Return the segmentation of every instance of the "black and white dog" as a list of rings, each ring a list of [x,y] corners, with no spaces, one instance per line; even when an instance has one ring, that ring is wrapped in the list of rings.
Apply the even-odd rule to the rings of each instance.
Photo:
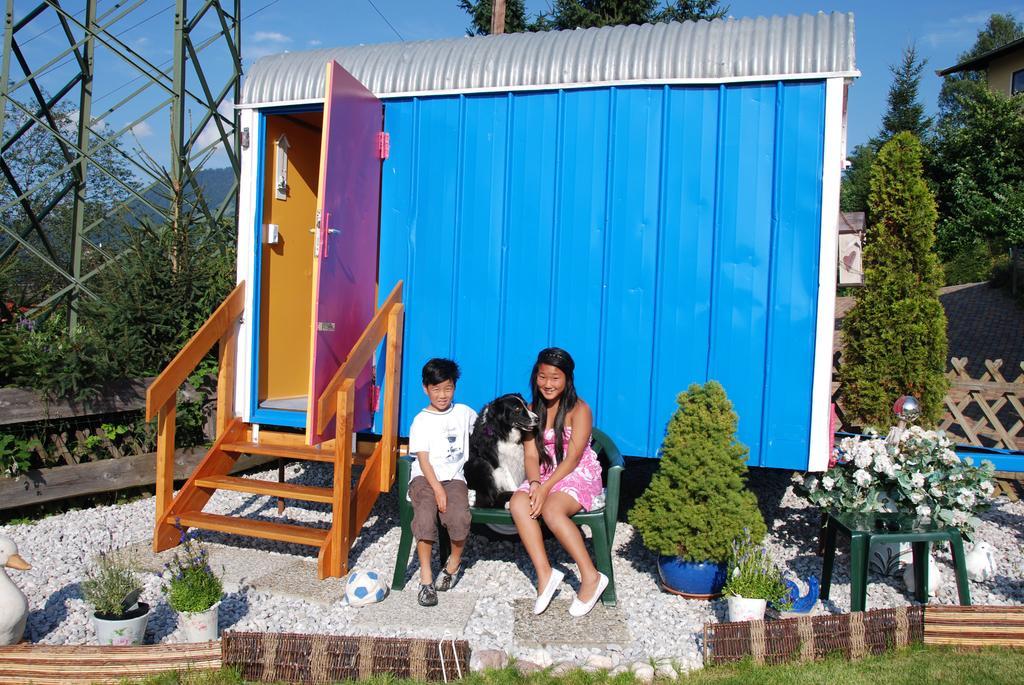
[[[524,398],[518,394],[506,394],[485,405],[477,418],[469,442],[469,454],[464,469],[468,488],[471,492],[471,505],[480,508],[504,508],[514,492],[525,479],[523,432],[535,430],[539,418],[530,411]]]

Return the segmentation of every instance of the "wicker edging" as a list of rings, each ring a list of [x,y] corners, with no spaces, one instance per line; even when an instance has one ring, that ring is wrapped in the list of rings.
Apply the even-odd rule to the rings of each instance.
[[[994,646],[1024,648],[1024,606],[959,606],[944,605],[926,607],[923,640],[926,645],[951,645],[976,648]]]
[[[247,680],[318,684],[383,674],[426,681],[452,681],[469,672],[470,648],[466,640],[448,640],[226,631],[220,642],[116,647],[85,645],[62,646],[30,644],[0,647],[0,685],[58,685],[120,682],[125,678],[140,678],[170,671],[217,669],[223,665],[236,667]],[[971,606],[929,605],[767,621],[704,624],[704,664],[728,663],[750,657],[757,663],[807,662],[838,653],[852,659],[915,643],[976,648],[995,645],[1024,648],[1024,606]]]
[[[117,647],[89,645],[43,645],[23,643],[19,645],[0,647],[0,685],[78,685],[120,683],[127,678],[143,678],[172,671],[217,669],[221,667],[221,642],[188,644],[169,644]]]
[[[323,684],[360,679],[386,673],[398,678],[448,682],[469,673],[470,649],[467,640],[395,638],[364,636],[359,637],[281,633],[229,632],[222,637],[224,666],[236,667],[246,680],[311,684]]]
[[[754,662],[773,664],[791,661],[808,662],[838,653],[852,659],[915,643],[973,648],[992,646],[1024,647],[1024,606],[977,606],[929,605],[803,617],[766,621],[705,624],[703,646],[705,665],[738,661],[750,657]]]
[[[311,684],[324,684],[385,674],[424,681],[453,681],[469,673],[470,649],[466,640],[449,640],[242,632],[226,631],[219,642],[187,644],[166,644],[123,647],[84,645],[61,646],[24,643],[9,647],[0,647],[0,685],[85,685],[95,683],[120,683],[126,678],[141,678],[174,671],[218,669],[223,665],[238,668],[246,680]]]
[[[704,660],[706,665],[739,661],[749,656],[757,663],[777,664],[793,660],[803,662],[814,661],[835,653],[841,653],[848,658],[858,658],[867,654],[878,654],[891,647],[905,646],[913,642],[921,642],[923,635],[923,609],[918,606],[830,615],[808,616],[779,620],[704,624]]]

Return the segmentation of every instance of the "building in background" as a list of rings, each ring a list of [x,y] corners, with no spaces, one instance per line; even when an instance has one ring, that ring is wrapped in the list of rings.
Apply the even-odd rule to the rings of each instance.
[[[941,77],[956,73],[972,71],[985,71],[988,85],[991,90],[1010,96],[1024,91],[1024,37],[1006,44],[981,55],[951,67],[935,72]]]

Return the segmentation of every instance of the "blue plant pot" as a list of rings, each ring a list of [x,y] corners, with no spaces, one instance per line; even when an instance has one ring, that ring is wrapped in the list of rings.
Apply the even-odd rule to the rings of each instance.
[[[706,599],[720,596],[726,580],[726,567],[725,563],[705,562],[688,562],[672,556],[660,556],[658,563],[659,574],[664,589],[669,592],[691,598]]]

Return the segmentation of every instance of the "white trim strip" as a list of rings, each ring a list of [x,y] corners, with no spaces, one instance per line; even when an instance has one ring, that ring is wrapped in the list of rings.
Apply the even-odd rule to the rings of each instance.
[[[253,253],[255,209],[260,196],[255,172],[259,145],[258,116],[254,109],[242,108],[239,118],[239,128],[249,130],[249,147],[240,151],[239,206],[237,233],[237,260],[236,281],[246,280],[245,306],[238,336],[235,388],[235,409],[233,415],[240,415],[245,422],[251,422],[251,373],[252,325],[254,308],[255,258]]]
[[[824,141],[817,316],[808,463],[808,471],[825,471],[829,460],[828,449],[831,412],[831,371],[837,271],[837,225],[839,209],[841,166],[845,151],[842,150],[843,106],[844,83],[842,78],[833,78],[826,82]]]
[[[380,100],[414,97],[422,97],[553,90],[561,90],[633,86],[690,85],[714,85],[732,83],[771,83],[779,81],[855,78],[862,74],[859,70],[842,72],[828,72],[708,78],[655,79],[559,83],[509,86],[505,85],[471,88],[460,88],[439,90],[412,91],[393,93],[374,93]],[[235,108],[263,108],[323,104],[323,98],[305,98],[277,102],[241,103]]]

